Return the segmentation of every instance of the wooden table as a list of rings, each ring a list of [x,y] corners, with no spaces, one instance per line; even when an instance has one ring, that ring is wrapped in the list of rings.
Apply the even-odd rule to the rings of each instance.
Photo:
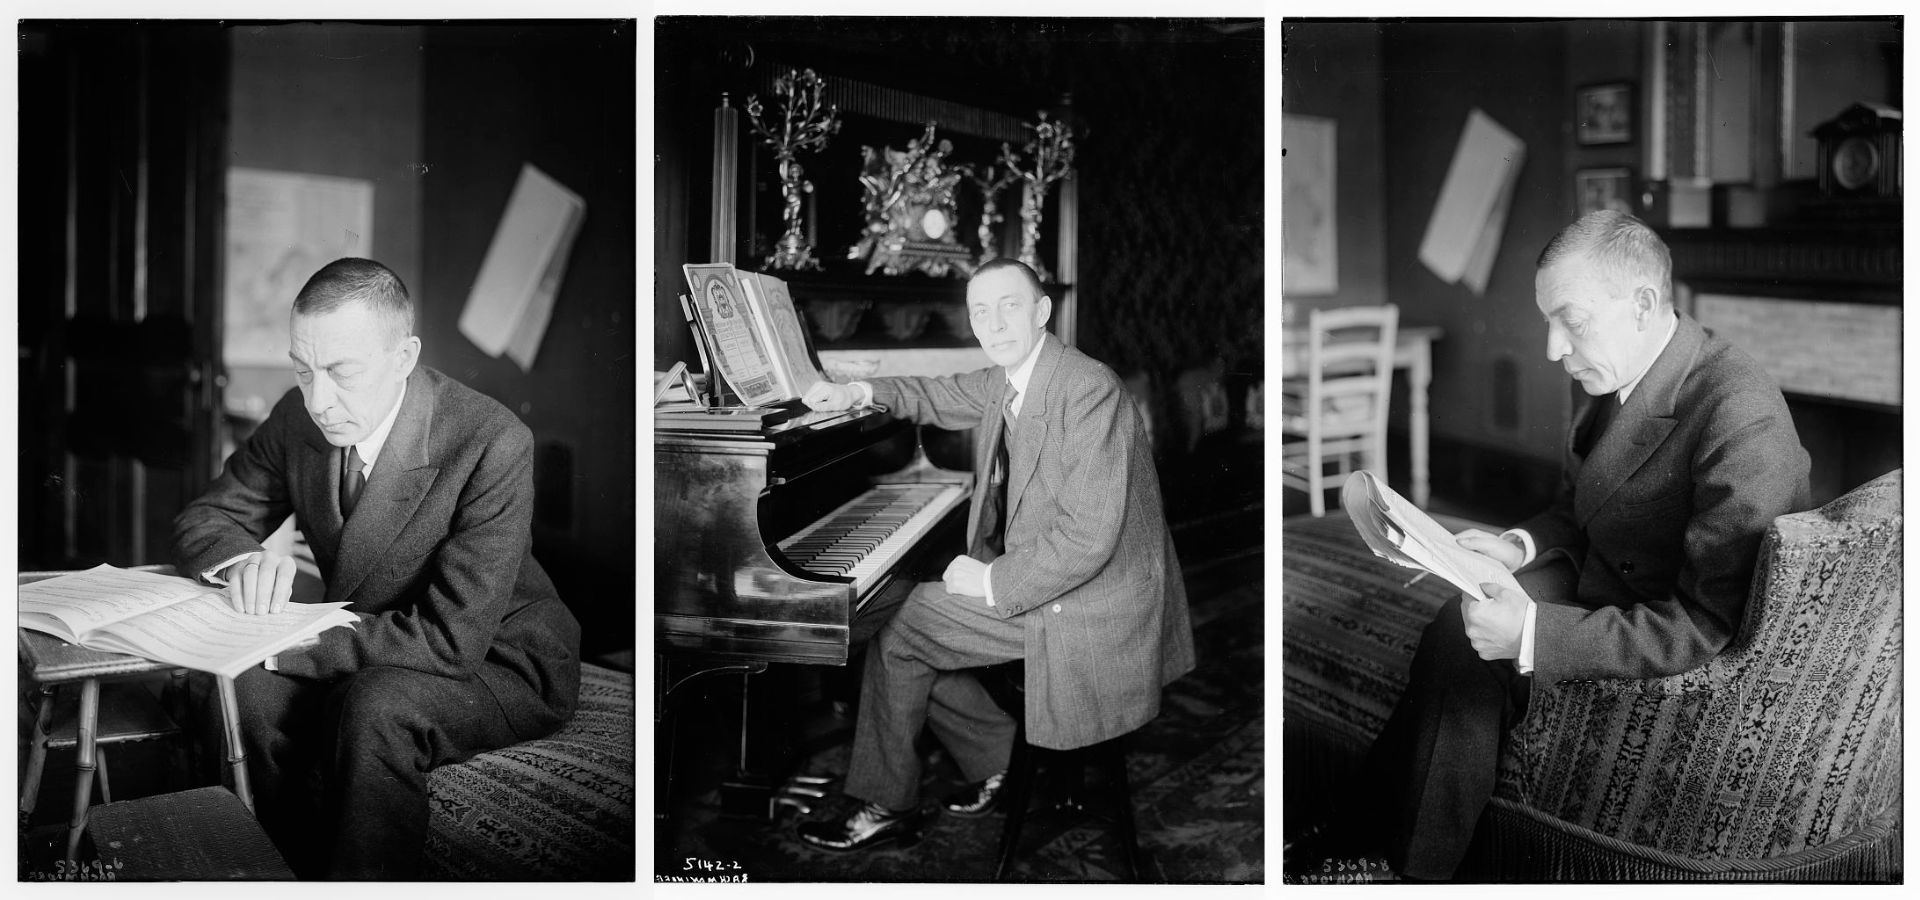
[[[1408,372],[1410,407],[1409,426],[1410,440],[1411,502],[1422,508],[1427,507],[1430,491],[1429,466],[1429,426],[1428,393],[1432,377],[1431,345],[1443,336],[1443,329],[1437,326],[1408,326],[1397,329],[1394,367]],[[1305,331],[1288,328],[1283,331],[1283,350],[1281,356],[1281,378],[1304,377],[1308,341]]]
[[[46,741],[53,714],[53,689],[62,684],[78,683],[80,687],[79,709],[76,723],[77,753],[73,809],[68,830],[66,858],[71,862],[76,858],[81,835],[85,832],[96,774],[100,686],[105,681],[174,670],[172,666],[133,656],[87,649],[23,627],[17,631],[22,676],[35,684],[44,696],[37,718],[25,784],[20,803],[23,820],[33,809],[44,764]],[[253,807],[244,752],[238,729],[237,703],[232,679],[217,678],[230,769],[236,795],[250,811]],[[22,583],[34,579],[28,574],[21,574]]]

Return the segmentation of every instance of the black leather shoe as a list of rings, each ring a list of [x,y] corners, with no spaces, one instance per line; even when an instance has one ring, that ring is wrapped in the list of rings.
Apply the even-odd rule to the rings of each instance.
[[[995,774],[948,797],[944,802],[944,808],[953,815],[968,818],[983,816],[994,811],[1006,778],[1006,772]]]
[[[842,822],[804,822],[797,826],[798,836],[809,845],[835,851],[849,851],[867,848],[895,840],[904,845],[911,845],[919,839],[919,810],[890,811],[871,803],[864,803]]]

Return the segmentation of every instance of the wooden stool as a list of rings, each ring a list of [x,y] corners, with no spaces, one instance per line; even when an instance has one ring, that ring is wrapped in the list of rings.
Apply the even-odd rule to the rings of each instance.
[[[38,686],[39,699],[19,806],[20,820],[23,830],[36,805],[48,750],[72,747],[76,750],[74,797],[67,838],[66,859],[74,862],[96,783],[104,800],[110,800],[109,782],[101,745],[154,739],[179,733],[179,727],[160,710],[156,701],[139,685],[125,691],[103,691],[103,682],[167,671],[171,667],[138,658],[80,648],[47,635],[20,629],[18,641],[23,677]],[[59,687],[78,684],[77,709],[56,715]]]
[[[1108,819],[1122,845],[1126,882],[1138,882],[1145,868],[1137,840],[1124,748],[1125,735],[1086,747],[1065,751],[1053,751],[1031,745],[1026,740],[1024,700],[1024,661],[1017,660],[980,669],[975,673],[996,704],[1016,721],[1016,730],[1003,797],[1007,818],[1003,829],[993,881],[1004,881],[1010,871],[1031,798],[1037,759],[1042,753],[1056,755],[1068,761],[1075,778],[1064,799],[1051,808],[1056,811],[1085,812],[1086,770],[1089,766],[1105,769],[1113,786],[1111,800],[1116,809]]]
[[[223,787],[206,787],[105,805],[93,810],[88,828],[103,871],[116,880],[148,881],[263,880],[293,880],[295,876],[240,798]]]

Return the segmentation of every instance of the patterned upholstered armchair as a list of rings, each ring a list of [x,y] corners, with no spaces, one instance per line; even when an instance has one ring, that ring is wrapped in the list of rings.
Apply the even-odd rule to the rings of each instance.
[[[1880,881],[1900,878],[1902,474],[1896,470],[1821,508],[1776,519],[1763,544],[1747,615],[1731,649],[1705,667],[1671,678],[1535,684],[1528,716],[1511,734],[1496,793],[1459,879],[1497,881],[1616,881],[1659,880]],[[1283,610],[1288,817],[1311,821],[1317,791],[1355,773],[1359,753],[1372,740],[1401,690],[1420,630],[1452,592],[1436,578],[1408,586],[1404,571],[1372,558],[1344,519],[1290,522],[1284,536]]]
[[[1483,823],[1483,876],[1600,880],[1879,880],[1899,871],[1901,773],[1902,474],[1896,470],[1815,511],[1782,516],[1766,535],[1745,622],[1731,649],[1702,668],[1666,679],[1568,682],[1533,692],[1535,707],[1511,736],[1491,813]]]

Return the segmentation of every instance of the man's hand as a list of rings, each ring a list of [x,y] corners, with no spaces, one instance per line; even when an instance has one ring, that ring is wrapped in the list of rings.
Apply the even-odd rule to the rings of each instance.
[[[1484,660],[1517,659],[1519,654],[1527,609],[1532,600],[1525,594],[1492,584],[1482,584],[1481,588],[1489,599],[1482,601],[1463,596],[1461,612],[1465,625],[1465,633],[1478,655]]]
[[[852,386],[823,381],[816,383],[803,394],[802,401],[814,411],[842,411],[852,408],[862,400],[862,391]]]
[[[228,568],[223,576],[228,583],[228,594],[235,610],[244,614],[264,615],[282,611],[289,600],[297,568],[293,558],[264,550],[245,557]]]
[[[1462,547],[1489,557],[1499,563],[1510,572],[1517,570],[1524,564],[1525,550],[1514,542],[1478,529],[1466,529],[1456,535],[1456,543]]]
[[[945,571],[943,578],[945,589],[951,594],[982,597],[986,596],[985,575],[987,564],[971,557],[963,555],[954,558]]]

